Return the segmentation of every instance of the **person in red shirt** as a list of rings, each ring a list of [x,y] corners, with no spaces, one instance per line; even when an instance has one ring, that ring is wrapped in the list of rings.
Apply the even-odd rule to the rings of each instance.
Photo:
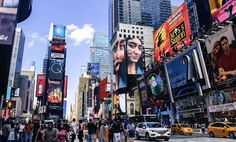
[[[223,49],[223,54],[220,58],[218,62],[219,70],[219,75],[222,76],[228,76],[226,77],[232,76],[236,76],[236,48],[233,48],[229,46],[229,42],[227,37],[225,36],[224,36],[220,38],[221,45]]]

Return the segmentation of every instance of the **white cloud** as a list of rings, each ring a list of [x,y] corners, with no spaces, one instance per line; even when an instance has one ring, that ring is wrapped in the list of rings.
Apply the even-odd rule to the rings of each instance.
[[[95,30],[92,26],[91,24],[86,24],[82,26],[84,27],[80,28],[77,25],[73,24],[69,24],[71,25],[67,25],[67,37],[70,39],[74,42],[73,45],[76,46],[83,42],[85,42],[89,44],[90,42],[91,44],[94,34]]]
[[[45,43],[46,45],[47,40],[47,36],[40,35],[38,32],[29,32],[28,36],[29,35],[31,36],[27,37],[29,40],[28,44],[27,42],[27,47],[31,48],[35,46],[35,44],[39,43],[37,42]]]

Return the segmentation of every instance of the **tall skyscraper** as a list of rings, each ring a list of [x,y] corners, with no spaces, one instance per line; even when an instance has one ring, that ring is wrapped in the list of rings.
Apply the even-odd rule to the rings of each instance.
[[[21,70],[21,75],[24,76],[28,77],[28,94],[27,101],[28,111],[32,111],[31,110],[33,107],[34,94],[35,82],[35,73],[36,69],[35,66],[35,62],[31,62],[31,64],[29,68],[29,69],[22,71]]]
[[[170,0],[140,0],[141,10],[141,16],[142,24],[145,25],[154,27],[155,29],[159,27],[171,14],[171,4]]]
[[[110,31],[109,37],[110,40],[112,36],[117,29],[119,25],[119,23],[133,24],[140,23],[141,21],[141,16],[140,1],[138,0],[110,0],[109,9],[109,27]]]
[[[109,40],[111,40],[113,36],[118,29],[119,23],[130,24],[142,25],[151,26],[155,28],[155,29],[159,27],[171,14],[171,4],[170,0],[110,0],[109,7]]]
[[[93,41],[92,45],[90,49],[90,61],[94,63],[99,63],[99,77],[102,79],[106,77],[106,76],[110,71],[109,61],[111,60],[111,54],[109,50],[108,43],[108,35],[105,33],[100,32],[96,32],[94,35]]]
[[[21,70],[23,55],[24,50],[25,36],[23,30],[20,28],[16,28],[15,30],[15,34],[13,46],[11,61],[9,75],[8,82],[8,86],[11,87],[19,88],[19,79]]]

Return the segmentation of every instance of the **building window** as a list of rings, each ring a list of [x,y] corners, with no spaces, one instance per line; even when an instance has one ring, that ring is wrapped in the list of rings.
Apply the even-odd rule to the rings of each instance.
[[[132,32],[133,33],[135,33],[134,29]]]
[[[141,34],[143,34],[143,31],[141,31]]]
[[[121,33],[120,35],[119,33],[119,37],[122,37]]]
[[[126,32],[125,28],[124,31],[125,32]]]
[[[134,114],[134,104],[132,102],[130,105],[130,114]]]
[[[126,38],[126,35],[124,35],[124,38]]]
[[[139,34],[139,31],[136,31],[137,34]]]
[[[130,30],[128,30],[128,33],[130,33]]]

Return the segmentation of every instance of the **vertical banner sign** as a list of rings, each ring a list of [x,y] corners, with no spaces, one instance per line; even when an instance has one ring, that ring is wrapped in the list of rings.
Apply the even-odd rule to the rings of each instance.
[[[20,0],[1,0],[0,3],[0,46],[1,44],[6,45],[12,45],[14,36],[15,29],[16,23],[16,18],[17,12],[19,1]]]
[[[43,74],[38,74],[37,78],[36,91],[36,97],[40,97],[44,95],[45,90],[45,86],[46,76]]]
[[[182,44],[188,45],[191,41],[190,38],[191,30],[189,21],[187,5],[185,1],[165,22],[161,25],[161,27],[154,32],[154,56],[155,60],[159,63],[166,59],[174,54],[174,52],[178,52],[182,49]]]
[[[65,75],[64,84],[64,98],[67,98],[67,93],[68,81],[68,77],[69,76]]]

